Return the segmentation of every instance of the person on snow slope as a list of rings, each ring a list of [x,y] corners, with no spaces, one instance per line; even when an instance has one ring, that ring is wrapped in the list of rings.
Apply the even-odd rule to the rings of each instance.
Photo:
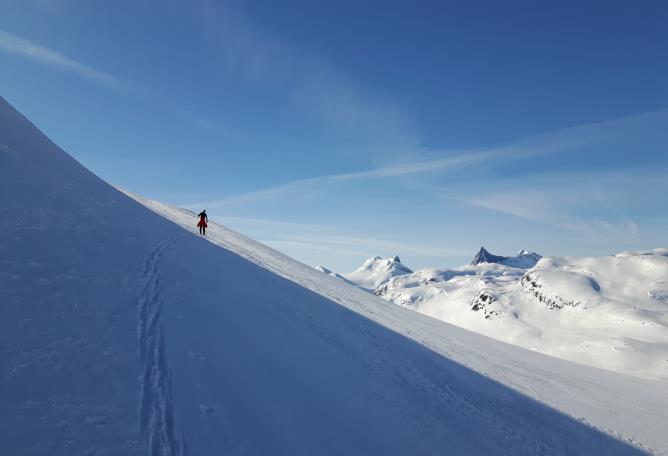
[[[208,217],[206,213],[206,210],[203,210],[202,212],[198,214],[199,220],[198,224],[197,225],[199,229],[199,233],[202,235],[206,235],[206,231],[208,219]]]

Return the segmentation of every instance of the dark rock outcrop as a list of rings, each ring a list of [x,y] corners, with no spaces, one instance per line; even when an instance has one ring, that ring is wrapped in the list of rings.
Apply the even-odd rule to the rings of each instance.
[[[501,263],[509,258],[509,257],[494,255],[489,252],[483,247],[481,247],[474,257],[470,264],[475,265],[482,263]]]

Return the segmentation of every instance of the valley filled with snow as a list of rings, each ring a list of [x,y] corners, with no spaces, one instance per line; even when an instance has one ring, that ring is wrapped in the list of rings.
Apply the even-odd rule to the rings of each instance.
[[[365,267],[380,273],[337,277],[303,264],[212,221],[206,239],[196,234],[196,214],[115,189],[81,166],[0,97],[0,365],[0,453],[10,455],[337,455],[668,454],[668,382],[660,374],[659,358],[666,294],[662,281],[665,251],[621,255],[601,260],[542,258],[529,270],[497,263],[482,263],[454,271],[408,270],[397,259],[371,261]],[[446,292],[458,297],[466,309],[451,311],[452,318],[478,318],[481,325],[500,323],[518,339],[545,314],[552,325],[568,328],[570,318],[594,334],[592,321],[609,315],[608,336],[621,327],[626,341],[638,354],[645,343],[644,378],[578,364],[514,346],[443,321],[406,308]],[[635,310],[619,297],[635,299],[642,286],[650,286]],[[634,321],[635,333],[615,323],[620,318]],[[456,286],[454,281],[474,281],[476,285]],[[577,285],[565,293],[564,283]]]

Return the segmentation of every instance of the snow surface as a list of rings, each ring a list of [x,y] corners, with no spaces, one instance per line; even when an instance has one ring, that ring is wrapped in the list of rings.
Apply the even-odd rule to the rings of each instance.
[[[641,379],[574,364],[505,344],[392,304],[212,222],[206,240],[195,234],[195,214],[138,198],[151,212],[84,169],[0,98],[0,353],[0,452],[9,455],[237,455],[546,454],[668,454],[666,382]]]

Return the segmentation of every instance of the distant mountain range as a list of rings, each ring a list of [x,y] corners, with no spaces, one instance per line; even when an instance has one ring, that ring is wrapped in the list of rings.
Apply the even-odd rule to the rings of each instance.
[[[520,346],[580,363],[645,377],[668,377],[668,248],[642,252],[629,252],[607,257],[544,258],[535,252],[521,250],[514,256],[496,255],[481,247],[467,266],[445,270],[424,268],[414,271],[401,263],[399,257],[385,259],[378,257],[369,258],[356,270],[347,274],[328,273],[354,284],[386,300],[447,322]]]

